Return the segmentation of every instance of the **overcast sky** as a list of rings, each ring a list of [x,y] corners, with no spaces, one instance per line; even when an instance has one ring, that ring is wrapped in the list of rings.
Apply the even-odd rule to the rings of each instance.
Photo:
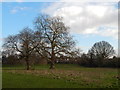
[[[48,14],[52,16],[62,16],[64,19],[65,24],[70,27],[70,30],[69,30],[74,39],[77,43],[77,47],[79,47],[84,51],[82,52],[87,52],[95,42],[102,41],[104,41],[103,40],[108,42],[114,47],[116,51],[118,47],[118,5],[117,0],[106,0],[106,2],[95,2],[92,0],[84,0],[87,2],[74,2],[71,0],[72,2],[63,2],[66,0],[59,0],[59,2],[23,2],[28,0],[15,0],[18,2],[3,2],[2,5],[2,33],[3,31],[2,36],[4,36],[0,39],[7,37],[7,36],[12,34],[16,34],[25,27],[28,26],[33,29],[34,29],[33,24],[34,19],[38,16],[39,13],[44,13]],[[12,1],[14,0],[10,0]],[[36,1],[38,0],[34,0]],[[51,0],[53,1],[55,0]],[[100,0],[96,0],[98,1]]]

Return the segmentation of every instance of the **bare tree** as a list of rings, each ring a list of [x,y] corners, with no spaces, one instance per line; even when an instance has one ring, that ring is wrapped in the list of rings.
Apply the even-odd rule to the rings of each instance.
[[[91,59],[96,58],[94,57],[99,58],[102,60],[110,57],[114,54],[115,54],[115,52],[113,48],[109,43],[105,41],[103,41],[95,43],[91,49],[89,50],[88,54],[89,54]]]
[[[45,55],[47,55],[47,59],[49,60],[50,64],[50,69],[56,68],[55,67],[54,65],[55,61],[55,57],[62,55],[65,55],[71,51],[71,49],[74,45],[75,44],[68,32],[68,26],[67,28],[63,22],[61,17],[51,17],[47,15],[40,15],[40,16],[36,18],[35,22],[35,26],[37,30],[38,31],[39,31],[42,37],[42,41],[40,45],[39,50],[43,50]]]
[[[19,53],[20,56],[22,56],[20,57],[24,59],[26,63],[27,69],[28,71],[30,69],[30,65],[29,61],[31,61],[29,59],[32,54],[33,50],[34,52],[35,47],[34,43],[35,45],[34,38],[35,40],[34,33],[30,28],[27,27],[25,28],[17,35],[15,35],[7,37],[7,40],[6,38],[5,42],[3,46],[6,50],[10,50],[12,54],[15,53]]]

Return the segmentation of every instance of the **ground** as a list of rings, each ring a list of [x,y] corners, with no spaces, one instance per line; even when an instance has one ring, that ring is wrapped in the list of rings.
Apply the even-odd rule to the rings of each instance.
[[[2,75],[3,83],[3,88],[117,88],[119,87],[118,82],[120,79],[118,76],[118,69],[112,68],[94,68],[80,67],[79,65],[65,64],[57,64],[56,67],[56,69],[52,70],[50,70],[48,65],[36,65],[33,70],[25,70],[23,66],[11,66],[13,67],[8,66],[4,66],[3,69],[3,77]]]

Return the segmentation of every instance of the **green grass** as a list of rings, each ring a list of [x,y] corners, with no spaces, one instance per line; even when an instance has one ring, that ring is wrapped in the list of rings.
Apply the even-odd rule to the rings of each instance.
[[[28,75],[22,74],[17,74],[7,73],[3,73],[3,88],[23,88],[21,87],[28,88],[41,88],[39,87],[45,88],[46,87],[51,88],[55,87],[53,88],[61,87],[65,87],[63,88],[67,87],[70,87],[72,85],[72,87],[79,87],[79,85],[70,83],[64,82],[64,80],[60,79],[60,80],[48,78],[44,78],[39,76]],[[8,77],[10,78],[5,78]]]
[[[118,69],[112,68],[91,68],[81,67],[77,65],[69,64],[57,64],[55,70],[49,70],[49,66],[47,65],[37,65],[35,66],[35,70],[28,70],[30,71],[24,70],[26,68],[23,66],[12,66],[14,67],[4,66],[3,69],[3,78],[2,76],[3,82],[3,88],[118,88],[118,80],[120,80],[118,76]]]

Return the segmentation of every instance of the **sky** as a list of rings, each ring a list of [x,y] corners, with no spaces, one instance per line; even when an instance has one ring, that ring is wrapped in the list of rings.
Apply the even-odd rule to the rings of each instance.
[[[34,25],[33,23],[36,17],[41,13],[50,14],[48,15],[55,16],[61,16],[64,18],[63,20],[68,27],[69,25],[70,29],[69,29],[71,36],[72,34],[73,38],[76,42],[76,47],[78,47],[86,53],[93,45],[95,43],[101,41],[106,41],[110,43],[114,48],[116,51],[117,53],[118,47],[118,3],[114,1],[118,1],[116,0],[110,0],[112,2],[108,2],[109,0],[108,0],[105,2],[95,2],[90,0],[86,0],[86,2],[73,2],[73,0],[70,1],[72,2],[65,2],[65,0],[59,0],[59,2],[52,2],[55,0],[53,0],[50,2],[23,2],[26,0],[16,0],[16,2],[8,2],[4,0],[2,3],[2,36],[0,39],[2,40],[8,36],[9,35],[13,35],[19,33],[23,28],[28,26],[29,27],[33,29],[34,29]],[[38,0],[34,0],[36,1]]]

